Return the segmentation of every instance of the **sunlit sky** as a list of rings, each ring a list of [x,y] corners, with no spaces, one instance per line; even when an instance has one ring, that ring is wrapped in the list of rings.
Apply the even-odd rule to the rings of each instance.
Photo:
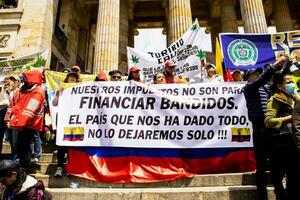
[[[162,28],[157,28],[153,29],[138,29],[139,33],[139,35],[135,36],[134,42],[135,44],[135,48],[139,49],[146,52],[159,52],[166,48],[167,46],[166,35],[162,35]],[[210,34],[205,34],[205,38],[203,38],[204,45],[204,49],[202,50],[210,52],[212,49],[211,42],[211,38]],[[268,33],[276,33],[276,28],[274,27],[268,27]],[[242,27],[238,27],[239,33],[244,33],[244,28]],[[204,29],[206,28],[202,28],[200,29]]]
[[[139,33],[139,35],[135,36],[135,48],[139,49],[146,52],[159,52],[163,50],[167,47],[167,42],[166,37],[167,36],[162,34],[162,28],[157,28],[153,29],[138,29]],[[205,38],[203,40],[205,44],[204,47],[207,47],[203,50],[207,51],[211,51],[211,39],[210,34],[205,34]],[[200,28],[203,29],[205,28]]]

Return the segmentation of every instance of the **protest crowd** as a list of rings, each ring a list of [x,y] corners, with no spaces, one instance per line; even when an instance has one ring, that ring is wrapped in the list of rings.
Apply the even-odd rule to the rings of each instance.
[[[295,82],[292,76],[300,76],[300,50],[295,50],[292,56],[283,53],[276,58],[275,62],[269,63],[262,68],[254,66],[246,70],[235,69],[229,70],[223,69],[221,74],[217,66],[206,61],[204,53],[195,45],[185,45],[185,50],[180,50],[182,60],[175,61],[171,59],[165,59],[161,66],[151,69],[152,75],[145,78],[145,71],[140,66],[132,65],[125,74],[116,68],[107,73],[103,71],[96,72],[91,83],[101,85],[101,82],[124,85],[128,83],[132,83],[149,87],[153,85],[164,86],[165,84],[183,85],[191,86],[199,83],[211,86],[234,82],[243,84],[242,93],[246,102],[247,108],[239,107],[238,109],[247,109],[249,121],[252,123],[253,149],[256,162],[256,179],[257,195],[259,200],[267,200],[268,171],[270,171],[270,177],[277,200],[300,200],[300,99],[299,92],[300,81]],[[53,115],[50,111],[50,107],[58,108],[63,99],[63,95],[66,91],[65,85],[75,86],[79,84],[85,84],[85,75],[90,75],[87,71],[83,72],[83,66],[70,66],[63,69],[60,73],[64,78],[63,82],[58,86],[53,94],[49,92],[46,79],[48,69],[44,68],[40,69],[26,70],[20,74],[7,75],[1,80],[0,95],[0,153],[4,144],[9,144],[11,148],[10,159],[4,159],[0,161],[0,181],[4,190],[2,199],[6,200],[43,199],[52,199],[51,195],[46,191],[43,183],[30,176],[33,170],[34,165],[38,163],[43,153],[43,144],[54,143],[59,123],[58,114]],[[68,174],[66,167],[71,147],[57,145],[55,152],[57,156],[57,164],[54,176],[58,179]],[[199,63],[191,65],[178,66],[183,59],[189,56],[199,57]],[[136,107],[145,109],[154,107],[155,100],[149,98],[148,105],[136,103]],[[197,74],[191,79],[175,70],[189,71],[196,69]],[[78,129],[72,139],[81,141],[84,134],[83,129]],[[1,8],[14,7],[16,1],[1,1]],[[181,104],[174,103],[174,108],[193,107],[185,102]],[[244,133],[245,139],[249,142],[250,134]],[[90,110],[92,104],[82,100],[82,105],[87,103]],[[199,110],[204,108],[209,102],[204,102]],[[70,140],[69,135],[65,133],[65,141]],[[92,105],[100,105],[99,99]],[[197,26],[191,33],[196,35]],[[120,101],[115,100],[115,105],[120,105]],[[159,124],[159,120],[154,118],[154,123]],[[65,129],[72,133],[71,127]],[[240,49],[242,55],[246,49]],[[159,61],[165,55],[159,55]],[[127,109],[135,107],[133,103]],[[49,95],[54,95],[50,102]],[[177,138],[182,138],[181,131]],[[238,140],[244,139],[240,134]],[[171,106],[167,103],[166,110]],[[125,109],[118,111],[125,113]],[[153,139],[158,135],[153,134]],[[195,106],[200,105],[199,101]],[[53,119],[57,120],[52,124]],[[134,60],[139,60],[133,56]],[[139,137],[137,133],[135,137]]]
[[[294,199],[299,194],[300,134],[300,98],[291,78],[292,74],[300,73],[299,63],[300,57],[300,52],[298,57],[290,58],[286,55],[280,56],[275,63],[271,63],[263,69],[255,68],[245,71],[235,70],[231,72],[231,81],[246,81],[244,92],[247,104],[249,118],[253,125],[254,147],[257,168],[256,172],[257,188],[260,199],[267,199],[267,184],[266,171],[270,169],[272,182],[277,199]],[[25,199],[23,195],[29,196],[38,191],[44,191],[44,184],[25,174],[31,171],[32,164],[37,163],[42,153],[42,145],[45,141],[45,134],[49,126],[45,127],[44,116],[49,113],[49,103],[57,107],[63,88],[58,89],[52,102],[47,102],[46,94],[44,85],[45,81],[44,72],[35,70],[24,72],[22,77],[14,75],[6,77],[2,80],[3,88],[0,94],[1,121],[0,140],[11,145],[11,160],[1,160],[0,165],[0,174],[2,183],[7,187],[5,200],[11,195],[16,195],[20,199]],[[140,70],[136,67],[130,67],[127,78],[118,70],[109,71],[108,76],[101,70],[97,75],[94,81],[134,81],[144,83],[140,75]],[[153,80],[153,84],[189,84],[186,80],[173,74],[176,63],[168,59],[165,63],[164,72],[155,74]],[[206,70],[199,74],[201,82],[224,82],[222,76],[216,74],[216,67],[209,63],[200,63],[201,67]],[[81,69],[77,65],[63,70],[66,75],[64,83],[80,83]],[[65,172],[64,168],[65,158],[68,151],[67,147],[58,147],[57,151],[58,159],[57,169],[55,173],[55,177],[62,177]],[[33,181],[33,187],[25,193],[21,192],[13,193],[19,189],[21,183]],[[286,180],[285,189],[282,182],[284,176]],[[3,148],[1,143],[0,150]]]

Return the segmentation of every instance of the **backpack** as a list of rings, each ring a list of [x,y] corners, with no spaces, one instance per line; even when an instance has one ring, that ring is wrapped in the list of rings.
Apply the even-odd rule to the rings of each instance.
[[[46,190],[38,189],[37,192],[37,200],[52,200],[52,195]]]

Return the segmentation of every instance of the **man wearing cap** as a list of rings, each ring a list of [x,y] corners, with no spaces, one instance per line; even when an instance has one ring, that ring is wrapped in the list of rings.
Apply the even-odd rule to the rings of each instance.
[[[134,66],[130,68],[129,71],[128,79],[127,79],[128,81],[132,80],[138,82],[143,82],[140,77],[140,69],[138,69],[138,68]]]
[[[269,156],[269,152],[270,150],[268,146],[269,142],[270,130],[267,129],[264,124],[266,107],[268,101],[271,95],[270,86],[268,82],[275,73],[277,71],[281,70],[283,64],[288,61],[288,55],[282,55],[260,76],[263,70],[259,68],[249,70],[245,73],[244,80],[248,81],[244,88],[244,93],[248,110],[249,119],[252,123],[253,127],[253,136],[254,150],[256,161],[256,183],[258,195],[259,200],[268,200],[266,185],[267,185],[266,172],[267,160]]]
[[[65,67],[62,71],[63,73],[67,73],[71,72],[71,69],[66,67],[66,69]]]
[[[71,68],[71,72],[73,72],[77,74],[79,78],[78,81],[81,82],[83,81],[80,79],[81,69],[79,66],[74,66]]]
[[[215,65],[214,65],[210,63],[208,63],[207,65],[206,63],[205,70],[206,68],[206,73],[207,77],[206,78],[203,82],[224,82],[223,78],[220,75],[216,74],[216,69]]]
[[[97,74],[97,75],[94,81],[107,81],[107,77],[105,72],[101,71]]]
[[[73,66],[71,69],[71,71],[77,73],[78,75],[79,76],[80,76],[81,70],[79,66]]]
[[[17,153],[20,160],[21,166],[25,168],[29,171],[31,166],[31,145],[34,135],[36,131],[40,132],[43,130],[44,122],[44,112],[45,92],[41,86],[42,82],[42,73],[36,69],[32,71],[24,72],[23,74],[24,80],[24,84],[19,91],[14,94],[13,99],[14,104],[12,106],[11,112],[7,112],[5,118],[8,123],[8,126],[17,130],[18,130],[18,151]]]
[[[233,71],[232,72],[231,74],[234,82],[239,82],[243,81],[243,72],[237,69]]]
[[[25,171],[16,163],[10,160],[2,160],[0,163],[0,181],[5,188],[5,189],[2,195],[2,200],[42,200],[40,199],[47,200],[51,200],[52,198],[51,194],[45,190],[44,185],[42,181],[37,181],[34,177],[27,175]]]
[[[110,80],[113,81],[122,81],[122,75],[121,71],[117,70],[113,70],[109,72]]]
[[[167,84],[180,83],[181,83],[180,79],[174,74],[174,70],[176,66],[176,64],[171,60],[169,60],[165,62],[165,70],[164,74],[165,78]]]

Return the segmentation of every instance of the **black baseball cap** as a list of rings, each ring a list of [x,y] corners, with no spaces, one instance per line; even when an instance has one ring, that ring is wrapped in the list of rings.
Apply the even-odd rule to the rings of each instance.
[[[250,75],[257,73],[255,72],[259,72],[260,75],[263,71],[263,69],[261,68],[252,68],[248,70],[245,74],[243,78],[244,80],[248,80],[249,76],[252,76]]]
[[[0,182],[1,182],[7,177],[8,177],[13,170],[18,168],[19,166],[20,165],[15,162],[11,160],[1,160],[0,163]]]

